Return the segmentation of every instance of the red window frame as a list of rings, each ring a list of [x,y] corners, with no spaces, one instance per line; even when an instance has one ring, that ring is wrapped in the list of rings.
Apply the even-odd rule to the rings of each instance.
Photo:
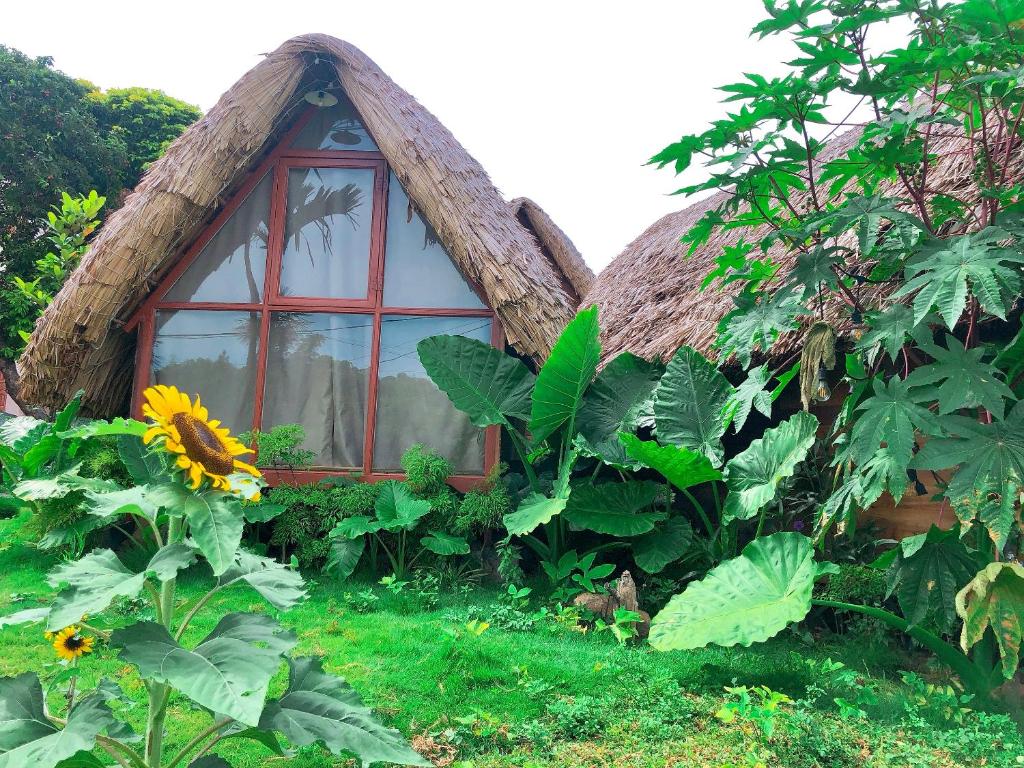
[[[172,269],[166,274],[125,325],[125,332],[138,328],[132,410],[134,416],[141,419],[141,394],[150,383],[157,310],[196,310],[245,311],[259,314],[260,332],[252,426],[261,429],[271,313],[276,312],[311,312],[360,314],[372,317],[373,329],[362,468],[269,470],[264,473],[271,484],[280,482],[303,483],[358,470],[363,480],[402,479],[402,473],[374,472],[372,466],[376,421],[381,325],[383,316],[398,315],[449,317],[479,317],[491,320],[491,344],[501,349],[506,341],[500,322],[478,286],[466,278],[485,306],[481,309],[391,306],[383,304],[383,295],[390,168],[381,152],[371,151],[293,149],[289,146],[318,108],[312,106],[304,111],[264,161],[248,175],[236,193],[186,250]],[[288,296],[279,295],[287,204],[288,170],[303,167],[371,168],[375,172],[367,292],[366,298],[346,299]],[[184,302],[163,301],[165,295],[268,172],[274,174],[268,226],[269,236],[261,303]],[[480,483],[499,459],[500,433],[497,425],[485,428],[483,474],[453,475],[448,482],[463,492]]]

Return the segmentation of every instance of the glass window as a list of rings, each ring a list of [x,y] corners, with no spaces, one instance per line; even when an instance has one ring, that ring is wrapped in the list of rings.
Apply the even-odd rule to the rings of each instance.
[[[414,444],[422,443],[449,459],[458,474],[479,474],[483,472],[484,449],[484,430],[473,425],[465,414],[455,409],[445,394],[435,386],[421,365],[416,348],[420,339],[439,334],[458,334],[490,343],[491,319],[484,317],[442,317],[386,316],[382,318],[373,467],[374,471],[387,472],[401,471],[400,460],[403,453]]]
[[[366,407],[367,401],[373,320],[369,314],[272,313],[270,328],[262,425],[265,430],[280,424],[300,423],[306,431],[306,448],[316,453],[315,466],[361,469],[363,462]]]
[[[366,168],[291,168],[288,175],[287,209],[280,286],[280,294],[290,296],[358,299],[367,297],[373,204],[374,170]]]
[[[150,383],[172,385],[189,394],[199,394],[203,403],[215,417],[235,433],[251,429],[259,339],[259,314],[249,312],[190,310],[161,310],[156,313],[155,331]]]
[[[416,209],[393,172],[390,176],[388,195],[388,210],[383,301],[385,306],[405,307],[485,308],[483,303],[458,270],[433,229]]]
[[[205,246],[195,260],[175,283],[165,297],[166,301],[193,302],[260,303],[262,295],[266,260],[271,191],[273,174],[268,172]]]
[[[378,148],[364,126],[354,106],[343,93],[332,92],[340,98],[336,105],[317,109],[313,116],[300,132],[292,144],[293,149],[324,150],[346,150],[377,151]]]

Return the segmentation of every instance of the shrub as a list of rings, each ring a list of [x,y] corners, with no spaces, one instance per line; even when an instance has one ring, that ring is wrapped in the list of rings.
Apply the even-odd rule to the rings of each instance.
[[[277,425],[268,431],[253,430],[239,434],[239,440],[248,445],[254,446],[258,454],[257,463],[259,467],[271,467],[280,466],[298,468],[310,466],[316,455],[314,451],[302,449],[306,437],[304,428],[298,424]]]

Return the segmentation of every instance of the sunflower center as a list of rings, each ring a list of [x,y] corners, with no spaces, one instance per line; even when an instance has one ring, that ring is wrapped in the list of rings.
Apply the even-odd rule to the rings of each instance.
[[[233,457],[213,430],[203,421],[195,418],[189,414],[180,412],[173,415],[172,422],[178,430],[184,448],[189,459],[201,463],[206,469],[217,474],[226,475],[231,473],[235,467]]]
[[[84,637],[78,633],[67,638],[64,642],[65,648],[71,651],[79,650],[84,644]]]

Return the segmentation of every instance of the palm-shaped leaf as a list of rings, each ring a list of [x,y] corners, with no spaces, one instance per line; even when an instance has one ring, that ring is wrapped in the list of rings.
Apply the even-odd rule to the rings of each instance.
[[[994,633],[1000,653],[1003,676],[1009,681],[1016,673],[1020,663],[1020,653],[1024,631],[1024,567],[1018,563],[996,562],[988,565],[956,596],[956,611],[964,622],[961,637],[961,644],[965,652],[981,640],[989,628]]]

